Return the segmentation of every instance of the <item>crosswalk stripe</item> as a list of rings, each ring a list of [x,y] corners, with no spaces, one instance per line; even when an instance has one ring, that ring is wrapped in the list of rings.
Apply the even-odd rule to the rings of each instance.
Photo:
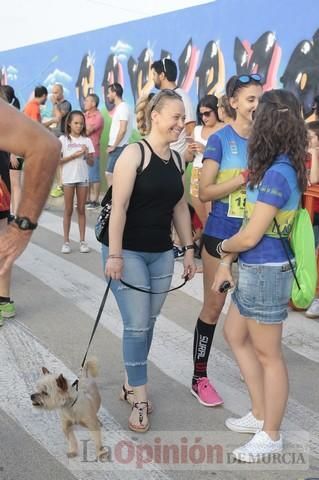
[[[54,291],[67,298],[78,308],[93,318],[105,289],[105,282],[89,272],[38,246],[31,244],[23,255],[17,262],[19,266],[40,280]],[[150,360],[170,378],[189,388],[190,378],[192,370],[192,334],[161,314],[157,322],[153,345],[150,354]],[[225,407],[236,414],[242,415],[248,410],[248,400],[245,387],[239,379],[239,373],[235,362],[222,352],[214,348],[210,361],[213,370],[216,374],[215,384],[222,393],[225,401]],[[286,417],[283,426],[286,431],[299,431],[303,430],[314,431],[319,430],[319,417],[315,412],[296,401],[290,398]],[[108,301],[100,323],[120,339],[122,329],[118,310],[113,295]],[[312,454],[319,454],[319,439],[313,436],[311,443]],[[174,362],[172,362],[171,355],[174,351]]]
[[[307,318],[301,313],[290,311],[288,319],[284,322],[283,337],[283,344],[295,352],[312,361],[319,363],[319,351],[318,347],[319,341],[319,335],[318,322]],[[43,212],[40,221],[40,225],[48,230],[58,234],[63,235],[62,219],[55,215],[49,212]],[[197,273],[192,281],[188,283],[183,287],[182,291],[193,298],[201,302],[203,298],[202,275]],[[87,226],[86,236],[90,248],[100,253],[101,248],[100,244],[96,240],[93,228]],[[182,263],[178,260],[175,264],[175,271],[173,281],[174,286],[178,285],[183,271]],[[78,241],[78,225],[72,221],[70,237],[73,241]],[[226,315],[230,301],[230,295],[228,295],[223,311]]]
[[[58,359],[40,344],[27,328],[18,322],[7,322],[3,328],[0,337],[0,400],[1,408],[16,421],[56,459],[78,479],[82,480],[84,471],[88,480],[122,480],[124,466],[116,463],[100,464],[85,463],[81,455],[76,459],[66,459],[66,442],[60,426],[60,420],[57,412],[40,411],[33,407],[30,398],[40,374],[40,366],[45,365],[56,372],[63,372],[69,379],[74,379],[75,375]],[[100,407],[99,416],[103,424],[102,434],[104,445],[115,445],[119,442],[125,440],[132,441],[121,428],[120,424],[114,420],[106,408]],[[145,464],[139,478],[143,480],[169,480],[168,476],[162,472],[156,465],[152,466],[152,473],[150,466]],[[89,439],[88,432],[77,432],[78,439]],[[94,448],[90,452],[90,459],[94,458]]]

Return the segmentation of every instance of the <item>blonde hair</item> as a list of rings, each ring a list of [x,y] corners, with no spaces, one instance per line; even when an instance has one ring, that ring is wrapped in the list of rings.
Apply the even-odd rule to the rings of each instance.
[[[151,94],[146,97],[141,97],[137,103],[136,108],[136,114],[137,126],[140,133],[144,136],[150,133],[151,129],[151,114],[153,110],[160,112],[166,103],[167,99],[172,100],[178,100],[182,101],[182,97],[177,93],[173,90],[169,89],[164,89],[155,95]]]
[[[150,95],[140,97],[137,102],[136,105],[135,111],[136,115],[136,122],[139,133],[143,136],[147,135],[149,133],[148,130],[146,120],[146,109],[150,101],[154,95],[155,94],[148,94]]]

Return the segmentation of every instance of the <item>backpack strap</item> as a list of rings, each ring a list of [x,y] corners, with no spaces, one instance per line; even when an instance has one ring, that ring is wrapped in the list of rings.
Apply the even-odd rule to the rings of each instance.
[[[290,267],[293,273],[294,277],[295,280],[299,290],[301,290],[301,288],[296,275],[294,266],[292,264],[287,247],[287,245],[284,240],[284,239],[281,234],[278,222],[277,222],[276,218],[274,218],[274,222],[279,236],[286,254]]]
[[[177,159],[178,165],[179,166],[179,170],[182,176],[184,173],[184,172],[182,164],[182,160],[180,154],[175,150],[171,150],[173,158],[174,160],[174,155]]]

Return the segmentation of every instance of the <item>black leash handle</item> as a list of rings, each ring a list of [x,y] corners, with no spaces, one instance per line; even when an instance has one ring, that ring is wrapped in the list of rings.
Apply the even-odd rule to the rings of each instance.
[[[181,288],[186,284],[189,279],[188,275],[186,275],[182,284],[178,285],[178,286],[165,291],[158,292],[154,292],[150,290],[140,288],[128,283],[121,279],[120,282],[124,285],[132,289],[143,293],[154,294],[159,294],[168,293]]]

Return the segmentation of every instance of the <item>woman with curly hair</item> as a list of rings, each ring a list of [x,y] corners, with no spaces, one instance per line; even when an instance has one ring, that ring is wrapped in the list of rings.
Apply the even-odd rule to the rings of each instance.
[[[298,100],[291,92],[283,90],[271,90],[262,96],[257,110],[248,148],[250,176],[246,194],[246,203],[243,227],[238,233],[220,243],[218,247],[222,257],[213,286],[213,291],[218,292],[223,281],[228,281],[233,285],[230,267],[235,257],[239,254],[239,281],[232,295],[232,302],[224,326],[224,334],[236,358],[248,389],[252,406],[251,411],[242,418],[228,418],[225,425],[231,430],[242,433],[255,433],[254,437],[246,444],[234,450],[233,454],[237,459],[248,462],[255,462],[264,456],[282,451],[282,439],[280,428],[288,398],[288,376],[281,346],[283,321],[287,318],[287,308],[291,292],[293,273],[280,237],[279,230],[289,250],[288,238],[301,197],[307,183],[305,162],[307,146],[307,132]],[[290,254],[292,265],[294,261],[292,251]]]

